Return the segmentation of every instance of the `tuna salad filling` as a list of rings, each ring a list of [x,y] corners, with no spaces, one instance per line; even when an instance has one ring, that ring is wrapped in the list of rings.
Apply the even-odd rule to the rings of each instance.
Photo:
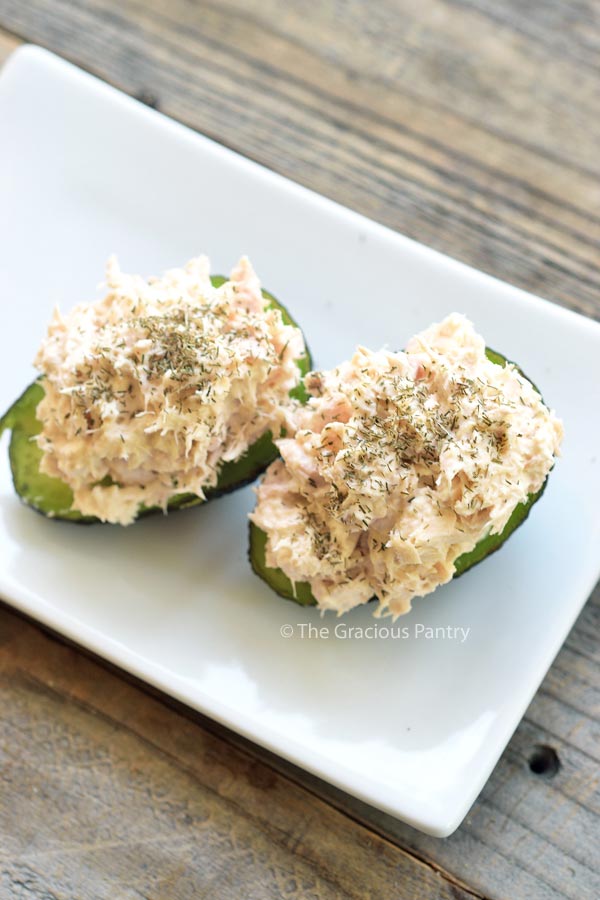
[[[215,288],[211,282],[207,257],[200,257],[155,279],[121,273],[115,257],[107,262],[107,294],[95,303],[80,305],[64,316],[57,310],[34,362],[43,377],[44,396],[36,411],[42,428],[37,440],[43,454],[40,471],[64,481],[73,491],[73,507],[85,515],[124,525],[131,523],[141,507],[163,507],[177,494],[190,493],[203,498],[205,490],[215,486],[221,464],[240,458],[268,430],[278,437],[292,403],[289,393],[301,379],[296,361],[306,352],[300,329],[285,324],[279,309],[270,308],[248,258],[242,258],[226,282]]]
[[[257,491],[257,505],[250,519],[267,534],[266,566],[281,569],[294,583],[308,582],[319,607],[342,613],[375,597],[378,602],[376,613],[397,616],[410,610],[412,598],[427,594],[453,577],[456,560],[489,534],[501,533],[515,507],[541,488],[552,466],[562,438],[562,424],[543,402],[538,392],[513,364],[498,366],[487,358],[484,340],[464,317],[454,314],[412,338],[405,352],[372,351],[360,346],[351,359],[331,371],[310,373],[304,380],[311,399],[293,412],[293,433],[276,442],[282,458],[270,466]]]

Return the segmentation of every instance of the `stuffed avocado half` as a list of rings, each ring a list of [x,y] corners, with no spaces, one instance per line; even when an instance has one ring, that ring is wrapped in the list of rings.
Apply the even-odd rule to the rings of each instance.
[[[0,420],[0,433],[10,429],[9,457],[15,491],[24,503],[50,518],[88,524],[104,521],[120,521],[119,492],[126,488],[131,494],[122,525],[150,513],[188,508],[253,482],[278,455],[272,438],[283,428],[279,408],[304,397],[302,378],[311,368],[310,356],[296,323],[273,295],[261,288],[247,260],[242,260],[230,278],[208,275],[208,261],[201,258],[149,282],[108,269],[109,302],[89,320],[93,305],[79,307],[79,319],[57,317],[37,361],[42,373]],[[153,486],[151,469],[155,464],[164,483],[167,451],[179,441],[203,441],[212,426],[217,435],[210,446],[200,448],[196,469],[177,458],[169,493],[159,493],[160,502],[144,502],[144,494]],[[203,415],[221,385],[240,396],[239,405],[250,406],[241,379],[249,380],[258,372],[250,399],[255,402],[257,422],[244,418],[233,404],[228,420]],[[54,458],[43,462],[61,429],[48,411],[47,388],[51,381],[54,395],[59,397],[66,436]],[[88,507],[100,503],[101,516],[79,508],[73,497],[86,471],[86,456],[92,459]],[[116,363],[108,347],[100,370],[83,363],[97,352],[98,334],[103,342],[111,338],[123,345],[120,359]],[[224,374],[215,346],[221,341],[220,358],[245,353],[246,363],[238,375],[233,367]],[[140,429],[133,435],[126,420],[136,423],[138,414],[150,421],[148,445]],[[57,367],[79,366],[82,388],[70,374],[58,381]],[[181,415],[162,416],[158,403],[186,405]],[[78,466],[78,479],[56,477],[72,458]],[[135,459],[134,488],[128,487],[127,459]],[[113,518],[102,500],[109,492],[115,499]],[[104,444],[97,438],[101,428],[111,429],[111,440]],[[81,353],[71,335],[78,329],[83,332]],[[226,452],[226,460],[215,459],[220,439]],[[199,419],[205,431],[186,437]],[[241,435],[237,443],[230,440],[230,432],[237,427]],[[132,350],[129,330],[133,329],[138,347]],[[153,382],[168,383],[153,395]],[[49,423],[40,421],[39,410],[54,420]],[[180,292],[191,302],[184,304],[175,299]],[[269,392],[264,386],[270,377],[276,384]],[[212,316],[212,333],[205,325]],[[78,415],[80,426],[70,425]],[[114,431],[122,432],[116,444]],[[204,289],[195,286],[204,279]],[[197,489],[189,489],[195,478]]]
[[[305,379],[311,399],[296,419],[296,434],[277,442],[282,458],[271,465],[257,490],[258,503],[251,517],[249,557],[253,571],[279,595],[301,604],[342,613],[371,599],[378,602],[376,614],[400,615],[410,610],[411,600],[462,574],[500,548],[525,519],[542,494],[562,437],[562,424],[544,405],[538,390],[516,365],[488,347],[466,319],[454,314],[411,340],[405,353],[372,352],[359,347],[354,357],[328,373],[312,373]]]

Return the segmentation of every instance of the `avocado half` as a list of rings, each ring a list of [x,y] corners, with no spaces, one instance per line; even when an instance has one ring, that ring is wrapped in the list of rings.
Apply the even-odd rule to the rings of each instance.
[[[40,466],[43,452],[33,439],[43,427],[36,417],[37,407],[44,395],[43,378],[31,384],[0,420],[0,437],[5,430],[11,430],[9,457],[15,491],[25,504],[49,518],[85,524],[100,523],[98,518],[83,515],[72,507],[73,495],[69,486],[60,480],[41,473]],[[244,456],[237,460],[225,463],[221,468],[216,486],[206,491],[206,501],[241,488],[254,480],[279,456],[271,434],[267,432],[250,447]],[[167,506],[169,512],[194,506],[206,502],[195,494],[183,493],[172,497]],[[263,296],[268,302],[268,308],[279,309],[285,324],[297,327],[295,322],[281,303],[269,291],[263,290]],[[295,361],[303,377],[311,370],[312,361],[305,343],[306,353]],[[302,382],[289,395],[303,401],[307,395]],[[137,518],[162,511],[162,509],[140,507]],[[213,287],[218,287],[228,280],[223,276],[211,276]]]
[[[266,563],[266,554],[267,534],[251,521],[249,532],[249,559],[253,571],[280,596],[293,601],[303,606],[316,606],[317,602],[311,591],[310,582],[292,582],[281,569],[268,567]],[[463,554],[455,561],[455,579],[499,549],[522,523],[526,520],[533,505],[540,499],[547,484],[547,478],[538,493],[529,495],[525,501],[516,506],[502,532],[484,537],[477,544],[472,551]],[[504,366],[511,362],[491,348],[486,348],[486,356],[495,364]],[[520,374],[530,382],[538,393],[540,393],[536,386],[523,372],[518,366],[514,364]]]

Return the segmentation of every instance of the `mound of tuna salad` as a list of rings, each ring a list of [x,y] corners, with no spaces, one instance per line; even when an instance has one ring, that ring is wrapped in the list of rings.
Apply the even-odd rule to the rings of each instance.
[[[305,380],[311,399],[293,413],[293,433],[276,442],[282,458],[270,466],[258,490],[252,521],[267,534],[266,565],[281,570],[294,582],[308,582],[319,608],[342,613],[375,597],[379,601],[376,613],[397,616],[410,610],[412,598],[427,594],[453,577],[455,561],[488,534],[501,533],[515,507],[541,488],[559,450],[563,426],[513,364],[496,365],[486,357],[484,341],[465,318],[455,313],[412,339],[405,352],[371,351],[360,346],[351,359],[331,371],[310,373]]]
[[[56,312],[34,362],[43,376],[44,397],[36,410],[42,429],[37,439],[43,455],[40,471],[68,483],[73,492],[73,507],[83,514],[123,525],[131,524],[141,506],[165,508],[173,495],[189,492],[200,497],[216,484],[221,464],[240,458],[256,440],[270,430],[278,436],[291,402],[289,392],[301,380],[296,361],[305,351],[301,330],[284,324],[280,310],[269,308],[249,260],[243,257],[220,288],[211,284],[208,258],[200,257],[155,279],[121,273],[115,257],[107,262],[107,294],[97,302],[79,305],[66,315]]]

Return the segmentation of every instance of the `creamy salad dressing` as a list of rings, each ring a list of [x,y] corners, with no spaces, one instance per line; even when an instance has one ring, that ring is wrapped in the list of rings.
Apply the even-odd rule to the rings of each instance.
[[[257,491],[258,502],[251,519],[268,534],[266,565],[281,568],[293,582],[308,581],[320,608],[342,613],[376,596],[379,602],[377,613],[403,614],[409,610],[413,597],[425,595],[452,578],[457,558],[471,549],[487,534],[501,532],[516,506],[541,488],[559,449],[563,427],[532,386],[512,364],[501,367],[486,358],[484,341],[464,317],[454,314],[412,339],[405,352],[371,351],[360,346],[349,361],[328,372],[312,373],[305,379],[311,398],[306,406],[297,408],[293,421],[294,435],[277,441],[282,459],[272,464]]]
[[[280,311],[267,308],[258,279],[247,257],[240,260],[228,281],[216,289],[211,284],[207,257],[194,258],[183,268],[172,269],[159,278],[146,279],[122,273],[114,256],[107,266],[107,295],[98,302],[80,305],[64,316],[57,310],[34,362],[43,376],[44,397],[36,413],[43,427],[37,441],[44,452],[40,471],[63,480],[73,489],[74,505],[82,514],[125,525],[133,521],[141,505],[165,507],[175,494],[190,493],[203,497],[206,489],[216,486],[221,463],[240,458],[268,429],[278,434],[291,404],[289,392],[301,378],[295,361],[305,352],[301,331],[283,323]]]

